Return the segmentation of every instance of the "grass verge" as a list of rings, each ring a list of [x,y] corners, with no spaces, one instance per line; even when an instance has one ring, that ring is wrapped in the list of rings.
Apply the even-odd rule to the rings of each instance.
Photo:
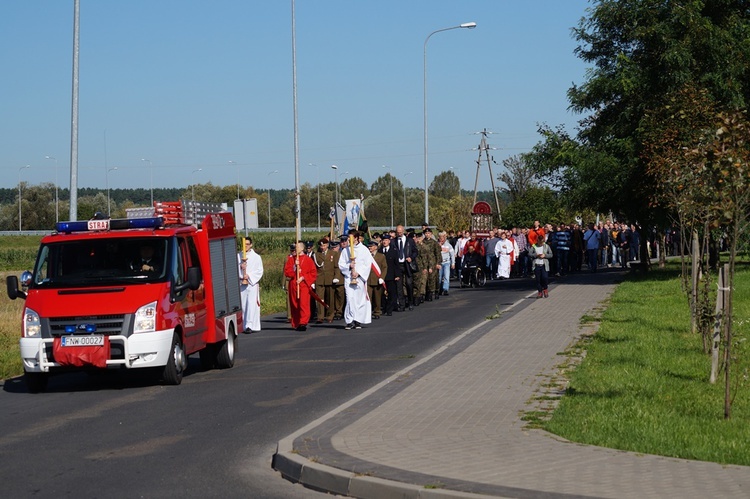
[[[701,337],[691,333],[687,300],[680,288],[678,268],[668,267],[622,283],[613,294],[608,307],[602,313],[598,334],[585,340],[586,357],[570,375],[568,388],[550,419],[540,424],[544,429],[572,441],[630,451],[729,464],[750,465],[750,447],[745,444],[750,438],[750,395],[748,391],[750,352],[746,345],[750,330],[750,269],[738,267],[735,285],[734,314],[733,404],[731,420],[723,419],[724,395],[723,373],[722,381],[714,385],[709,384],[710,357],[702,352]]]

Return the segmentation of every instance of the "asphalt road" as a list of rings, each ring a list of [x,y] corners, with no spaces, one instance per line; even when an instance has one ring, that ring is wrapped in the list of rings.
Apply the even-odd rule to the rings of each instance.
[[[0,478],[4,497],[250,497],[259,498],[320,497],[324,495],[284,481],[270,466],[277,441],[433,351],[455,335],[487,318],[536,288],[532,279],[489,281],[484,289],[451,289],[450,295],[408,311],[381,318],[361,330],[345,331],[343,322],[310,327],[307,332],[292,332],[283,315],[264,318],[261,333],[241,337],[236,363],[233,369],[202,371],[195,355],[181,386],[161,386],[137,372],[110,372],[94,376],[80,372],[51,377],[46,393],[28,394],[22,378],[6,380],[0,393]]]

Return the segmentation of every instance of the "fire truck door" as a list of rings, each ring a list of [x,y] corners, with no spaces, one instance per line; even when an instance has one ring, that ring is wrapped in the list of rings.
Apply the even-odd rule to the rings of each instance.
[[[205,335],[208,327],[204,285],[201,281],[201,286],[196,290],[185,289],[177,298],[183,309],[184,345],[187,352],[191,353],[203,348],[206,344]],[[191,266],[199,266],[198,254],[193,238],[178,237],[175,264],[175,284],[184,283],[187,278],[187,269]]]

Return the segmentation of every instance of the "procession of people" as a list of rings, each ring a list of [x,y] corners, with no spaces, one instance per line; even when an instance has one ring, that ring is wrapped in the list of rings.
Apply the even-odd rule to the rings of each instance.
[[[420,305],[449,295],[451,279],[461,279],[478,267],[489,280],[531,277],[536,282],[537,298],[549,298],[549,276],[561,277],[581,270],[585,263],[590,272],[615,265],[624,266],[637,257],[639,232],[635,225],[613,222],[591,223],[585,229],[579,224],[542,224],[537,219],[532,227],[503,229],[498,227],[481,234],[476,231],[440,231],[435,235],[432,228],[425,223],[419,231],[399,225],[390,231],[372,233],[351,229],[337,239],[324,236],[317,241],[299,242],[291,246],[283,270],[287,295],[287,320],[296,331],[305,331],[310,323],[320,324],[343,320],[345,330],[357,330],[383,317],[391,316],[396,312],[412,311]],[[240,258],[240,274],[245,333],[260,331],[260,301],[258,284],[264,273],[260,256],[254,251],[252,239],[246,236]]]

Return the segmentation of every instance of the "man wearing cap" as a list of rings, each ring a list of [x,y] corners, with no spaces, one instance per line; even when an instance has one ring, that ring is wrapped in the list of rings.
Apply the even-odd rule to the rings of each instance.
[[[317,270],[316,289],[316,293],[328,306],[327,310],[323,304],[317,302],[317,318],[316,323],[322,323],[324,319],[330,323],[333,319],[333,286],[334,270],[337,266],[339,254],[329,249],[329,241],[327,237],[323,237],[318,243],[318,250],[314,255],[313,261],[315,262]]]
[[[415,234],[414,240],[417,248],[417,257],[416,259],[418,270],[414,275],[414,285],[415,305],[419,305],[425,301],[426,288],[428,279],[428,273],[431,255],[428,247],[424,243],[424,233],[420,232]]]
[[[435,238],[431,229],[428,227],[423,231],[424,235],[423,246],[427,253],[427,271],[426,294],[425,296],[427,301],[432,301],[433,297],[438,300],[439,280],[439,275],[441,267],[442,258],[440,245]]]
[[[305,253],[315,264],[314,255],[315,257],[314,242],[315,241],[309,240],[305,242]],[[311,293],[310,298],[311,321],[317,321],[318,317],[317,310],[317,301],[313,298]],[[315,292],[316,285],[315,283],[311,283],[311,290]],[[316,268],[317,271],[317,265]]]
[[[367,294],[367,280],[370,274],[372,265],[374,261],[371,254],[365,246],[358,242],[359,232],[352,235],[355,242],[353,247],[342,249],[338,266],[344,278],[344,285],[346,297],[346,303],[344,311],[345,329],[361,329],[361,325],[371,323],[372,317],[372,310],[371,303]]]
[[[375,240],[371,240],[368,244],[368,248],[373,258],[374,263],[371,267],[371,271],[367,281],[368,287],[368,295],[372,305],[372,319],[379,319],[382,312],[382,299],[385,289],[385,282],[384,278],[387,273],[387,264],[385,256],[378,251],[378,244]]]
[[[348,237],[343,235],[338,238],[339,239],[334,262],[335,260],[334,275],[332,281],[333,299],[333,303],[331,307],[333,310],[333,320],[339,320],[343,317],[343,312],[346,300],[345,289],[345,280],[339,268],[338,264],[341,253],[345,252],[348,245]],[[329,315],[331,311],[329,308]]]

